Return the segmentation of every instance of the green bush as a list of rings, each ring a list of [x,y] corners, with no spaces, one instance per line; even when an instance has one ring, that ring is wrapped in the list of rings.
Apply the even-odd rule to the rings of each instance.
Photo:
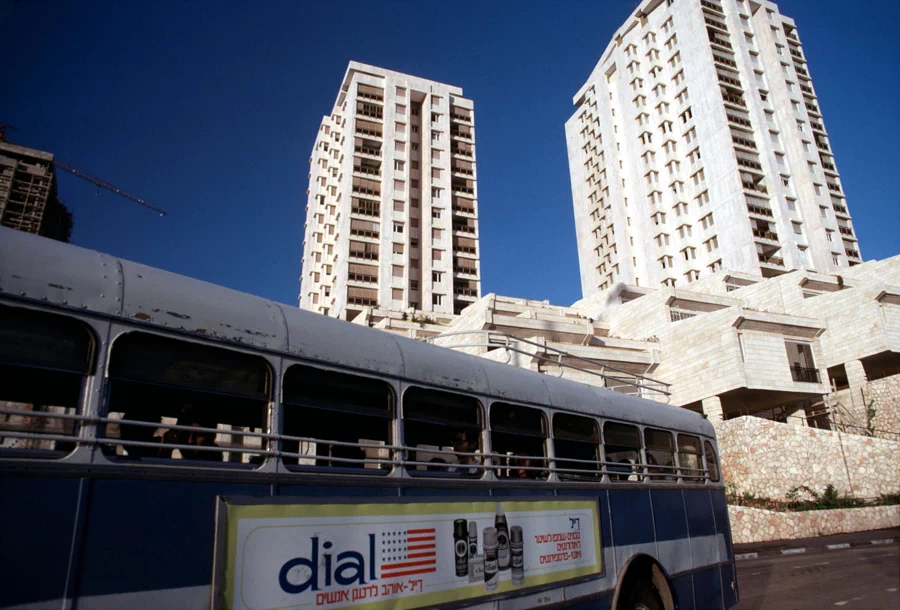
[[[876,499],[866,500],[839,494],[834,485],[828,484],[821,493],[807,486],[798,486],[789,490],[786,495],[786,500],[777,500],[760,497],[748,492],[738,495],[732,487],[728,489],[727,502],[732,505],[743,506],[785,512],[794,512],[865,507],[869,506],[900,505],[900,492],[888,494],[883,494]]]

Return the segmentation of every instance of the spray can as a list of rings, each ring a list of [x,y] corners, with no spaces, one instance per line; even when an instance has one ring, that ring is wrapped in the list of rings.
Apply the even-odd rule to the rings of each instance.
[[[502,506],[498,504],[495,519],[495,527],[497,531],[498,555],[498,566],[499,570],[508,570],[510,566],[509,531],[507,521]]]
[[[454,523],[453,535],[454,539],[455,567],[456,575],[458,577],[466,576],[468,572],[468,545],[467,538],[468,534],[467,527],[467,521],[464,519],[456,519]]]
[[[468,575],[470,583],[482,582],[484,577],[484,556],[478,555],[477,538],[477,523],[474,521],[469,521],[468,526]]]
[[[468,521],[468,554],[469,558],[475,557],[477,554],[477,523],[474,521]]]
[[[498,533],[496,528],[490,527],[484,529],[483,534],[484,564],[484,582],[486,591],[495,591],[499,584],[498,555]]]
[[[510,529],[510,551],[511,581],[514,586],[524,586],[524,543],[522,527],[514,525]]]

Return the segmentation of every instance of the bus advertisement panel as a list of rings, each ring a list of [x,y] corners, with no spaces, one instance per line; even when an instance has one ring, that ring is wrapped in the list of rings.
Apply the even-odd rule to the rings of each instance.
[[[271,499],[220,498],[217,525],[215,607],[233,610],[364,607],[373,610],[402,610],[512,594],[580,578],[598,576],[603,572],[597,500],[509,501],[442,501],[370,503],[276,503]]]

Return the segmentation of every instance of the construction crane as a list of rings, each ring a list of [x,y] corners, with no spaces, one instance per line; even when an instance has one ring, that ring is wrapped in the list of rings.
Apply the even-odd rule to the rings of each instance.
[[[87,173],[79,169],[70,166],[58,160],[54,161],[56,167],[84,180],[88,181],[96,186],[107,190],[141,205],[150,209],[160,214],[160,216],[165,216],[166,212],[160,208],[143,199],[129,193],[113,185]]]
[[[54,163],[56,167],[93,184],[98,188],[102,188],[120,196],[130,200],[156,212],[163,216],[167,215],[165,211],[147,201],[96,177],[82,170],[72,167],[55,158]],[[11,125],[4,122],[0,122],[0,142],[5,141],[5,133],[7,129],[17,130]]]

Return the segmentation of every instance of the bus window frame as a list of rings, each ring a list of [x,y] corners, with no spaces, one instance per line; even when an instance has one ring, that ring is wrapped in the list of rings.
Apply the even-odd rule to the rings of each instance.
[[[605,419],[601,421],[601,436],[603,440],[604,472],[610,482],[615,484],[624,483],[638,483],[644,481],[646,476],[646,459],[643,427],[642,423]],[[607,425],[622,426],[628,426],[636,429],[639,446],[636,451],[639,460],[631,465],[628,471],[615,471],[610,468],[622,462],[610,463],[606,448],[608,442]],[[627,447],[623,445],[614,445],[618,447]],[[635,447],[628,447],[633,451]]]
[[[274,424],[271,429],[279,441],[278,454],[285,469],[293,473],[304,473],[353,475],[383,477],[392,474],[396,467],[396,454],[404,448],[396,442],[402,433],[398,428],[398,389],[393,378],[319,362],[283,359],[277,394],[277,405],[279,412],[277,419],[277,428]],[[363,458],[359,468],[353,465],[343,466],[289,464],[284,459],[315,459],[319,456],[295,455],[284,450],[284,440],[293,441],[297,439],[310,439],[330,445],[357,447],[365,453],[365,444],[290,435],[286,433],[285,421],[287,410],[292,408],[309,409],[339,413],[343,411],[319,407],[299,405],[285,400],[285,384],[289,370],[296,366],[352,377],[366,378],[383,384],[388,389],[388,416],[386,420],[390,438],[382,445],[370,445],[375,449],[388,452],[385,458]],[[376,414],[367,417],[378,417]]]
[[[715,447],[709,439],[703,437],[703,460],[706,471],[706,482],[710,484],[717,485],[722,484],[722,478],[721,462]],[[707,448],[708,446],[711,451],[714,462],[714,468],[710,468],[708,463]],[[715,469],[716,477],[714,480],[712,477],[713,469]]]
[[[670,429],[658,427],[650,425],[646,425],[642,427],[643,437],[643,448],[645,456],[646,479],[651,482],[662,483],[668,483],[675,482],[679,478],[677,460],[677,448],[675,432]],[[654,434],[661,433],[667,435],[671,443],[671,449],[669,450],[656,446],[650,447],[647,438],[647,432]],[[668,453],[671,455],[672,466],[654,464],[650,464],[651,459],[656,460],[649,452],[649,451]]]
[[[197,467],[226,468],[250,471],[263,469],[267,461],[275,452],[274,448],[277,436],[273,432],[273,407],[276,403],[276,383],[280,376],[275,373],[278,369],[264,352],[245,349],[240,346],[205,340],[190,334],[159,332],[156,328],[139,325],[113,325],[107,345],[103,374],[96,377],[102,382],[103,393],[96,430],[95,442],[103,459],[117,465],[136,466]],[[109,414],[120,412],[112,402],[113,381],[118,381],[240,400],[259,401],[262,411],[261,432],[225,430],[211,427],[163,423],[161,418],[170,416],[159,415],[160,422],[154,429],[165,429],[167,433],[189,432],[208,433],[213,435],[212,445],[219,448],[203,451],[223,457],[227,453],[242,455],[259,456],[257,462],[243,463],[157,456],[145,457],[136,460],[115,454],[116,445],[121,445],[121,439],[106,436],[106,427],[110,424],[120,424],[121,418],[112,418]],[[198,388],[170,383],[162,383],[116,376],[111,373],[117,343],[123,338],[134,334],[140,334],[160,339],[189,344],[218,351],[233,352],[262,363],[265,368],[265,398],[255,398],[249,395]],[[224,447],[215,444],[215,436],[220,434],[248,438],[262,438],[264,448],[255,449]],[[152,443],[152,448],[158,447],[164,450],[185,449],[192,450],[192,446],[163,441],[161,436],[161,441]]]
[[[514,481],[523,478],[528,482],[539,481],[549,482],[555,467],[554,458],[551,453],[551,441],[548,415],[553,411],[550,407],[528,404],[502,399],[490,399],[488,405],[485,429],[490,449],[488,455],[493,467],[491,471],[498,480],[507,481]],[[491,419],[495,405],[528,409],[533,410],[540,414],[543,433],[541,437],[534,435],[520,434],[520,436],[529,436],[533,438],[542,438],[543,444],[543,457],[539,458],[544,464],[543,466],[520,466],[519,469],[527,473],[532,472],[536,476],[514,477],[509,474],[501,476],[500,471],[506,470],[508,474],[515,467],[510,464],[510,455],[499,455],[495,445],[493,435],[495,430],[492,424]],[[514,435],[518,433],[499,430],[498,434],[510,434]],[[534,459],[538,456],[519,456],[526,459]],[[506,464],[497,464],[501,459],[506,460]]]
[[[553,448],[553,466],[552,470],[560,480],[587,481],[601,481],[605,472],[605,453],[603,447],[603,436],[602,431],[603,421],[596,417],[578,412],[555,409],[550,414],[549,432],[551,444]],[[559,462],[571,462],[579,460],[572,458],[560,458],[556,445],[557,437],[555,431],[555,421],[557,414],[566,417],[573,417],[592,421],[598,439],[595,445],[597,459],[594,463],[595,470],[587,469],[580,472],[561,472]],[[585,441],[561,438],[560,440],[587,444],[592,441]]]
[[[487,430],[487,412],[484,399],[480,396],[470,393],[457,391],[438,386],[434,386],[418,383],[408,383],[403,385],[399,404],[395,414],[399,429],[399,436],[402,455],[402,463],[407,475],[413,478],[431,477],[444,478],[463,478],[467,480],[482,480],[491,469],[488,462],[490,455],[485,434]],[[473,475],[465,475],[456,471],[456,467],[451,464],[445,470],[419,471],[418,447],[407,443],[406,430],[406,406],[407,394],[410,390],[430,392],[435,392],[462,397],[474,401],[479,424],[476,428],[478,448],[471,454],[475,461],[470,463],[470,469],[478,469]],[[453,451],[446,451],[440,449],[430,452],[437,455],[460,455]],[[416,452],[418,457],[415,461],[409,459],[410,452]],[[426,422],[414,419],[410,421]],[[428,422],[436,424],[439,422]]]
[[[677,432],[675,441],[676,457],[676,464],[679,477],[685,484],[703,482],[707,477],[707,472],[705,468],[702,454],[703,450],[703,438],[698,435],[681,432]],[[680,440],[683,436],[697,441],[699,452],[697,455],[698,459],[698,468],[693,468],[681,465],[681,454],[685,453],[689,455],[694,455],[687,452],[680,451]],[[694,472],[686,474],[685,470]]]
[[[38,317],[54,318],[61,324],[70,324],[77,327],[87,340],[87,350],[81,369],[63,368],[57,366],[39,365],[10,362],[4,365],[10,368],[61,375],[71,375],[73,383],[77,378],[78,392],[71,405],[61,407],[65,410],[72,409],[73,413],[52,413],[48,411],[28,411],[9,408],[3,416],[14,416],[18,415],[41,418],[42,422],[72,421],[72,433],[56,434],[52,432],[24,432],[21,440],[50,441],[57,443],[69,443],[72,447],[65,449],[41,449],[8,447],[0,449],[0,457],[57,460],[71,457],[84,443],[82,438],[83,430],[91,426],[81,424],[88,419],[88,390],[92,380],[97,376],[101,350],[100,333],[91,321],[71,312],[51,310],[29,304],[2,302],[0,308],[6,308]],[[8,435],[0,432],[0,438],[15,438]],[[58,407],[61,405],[41,405],[45,407]]]

